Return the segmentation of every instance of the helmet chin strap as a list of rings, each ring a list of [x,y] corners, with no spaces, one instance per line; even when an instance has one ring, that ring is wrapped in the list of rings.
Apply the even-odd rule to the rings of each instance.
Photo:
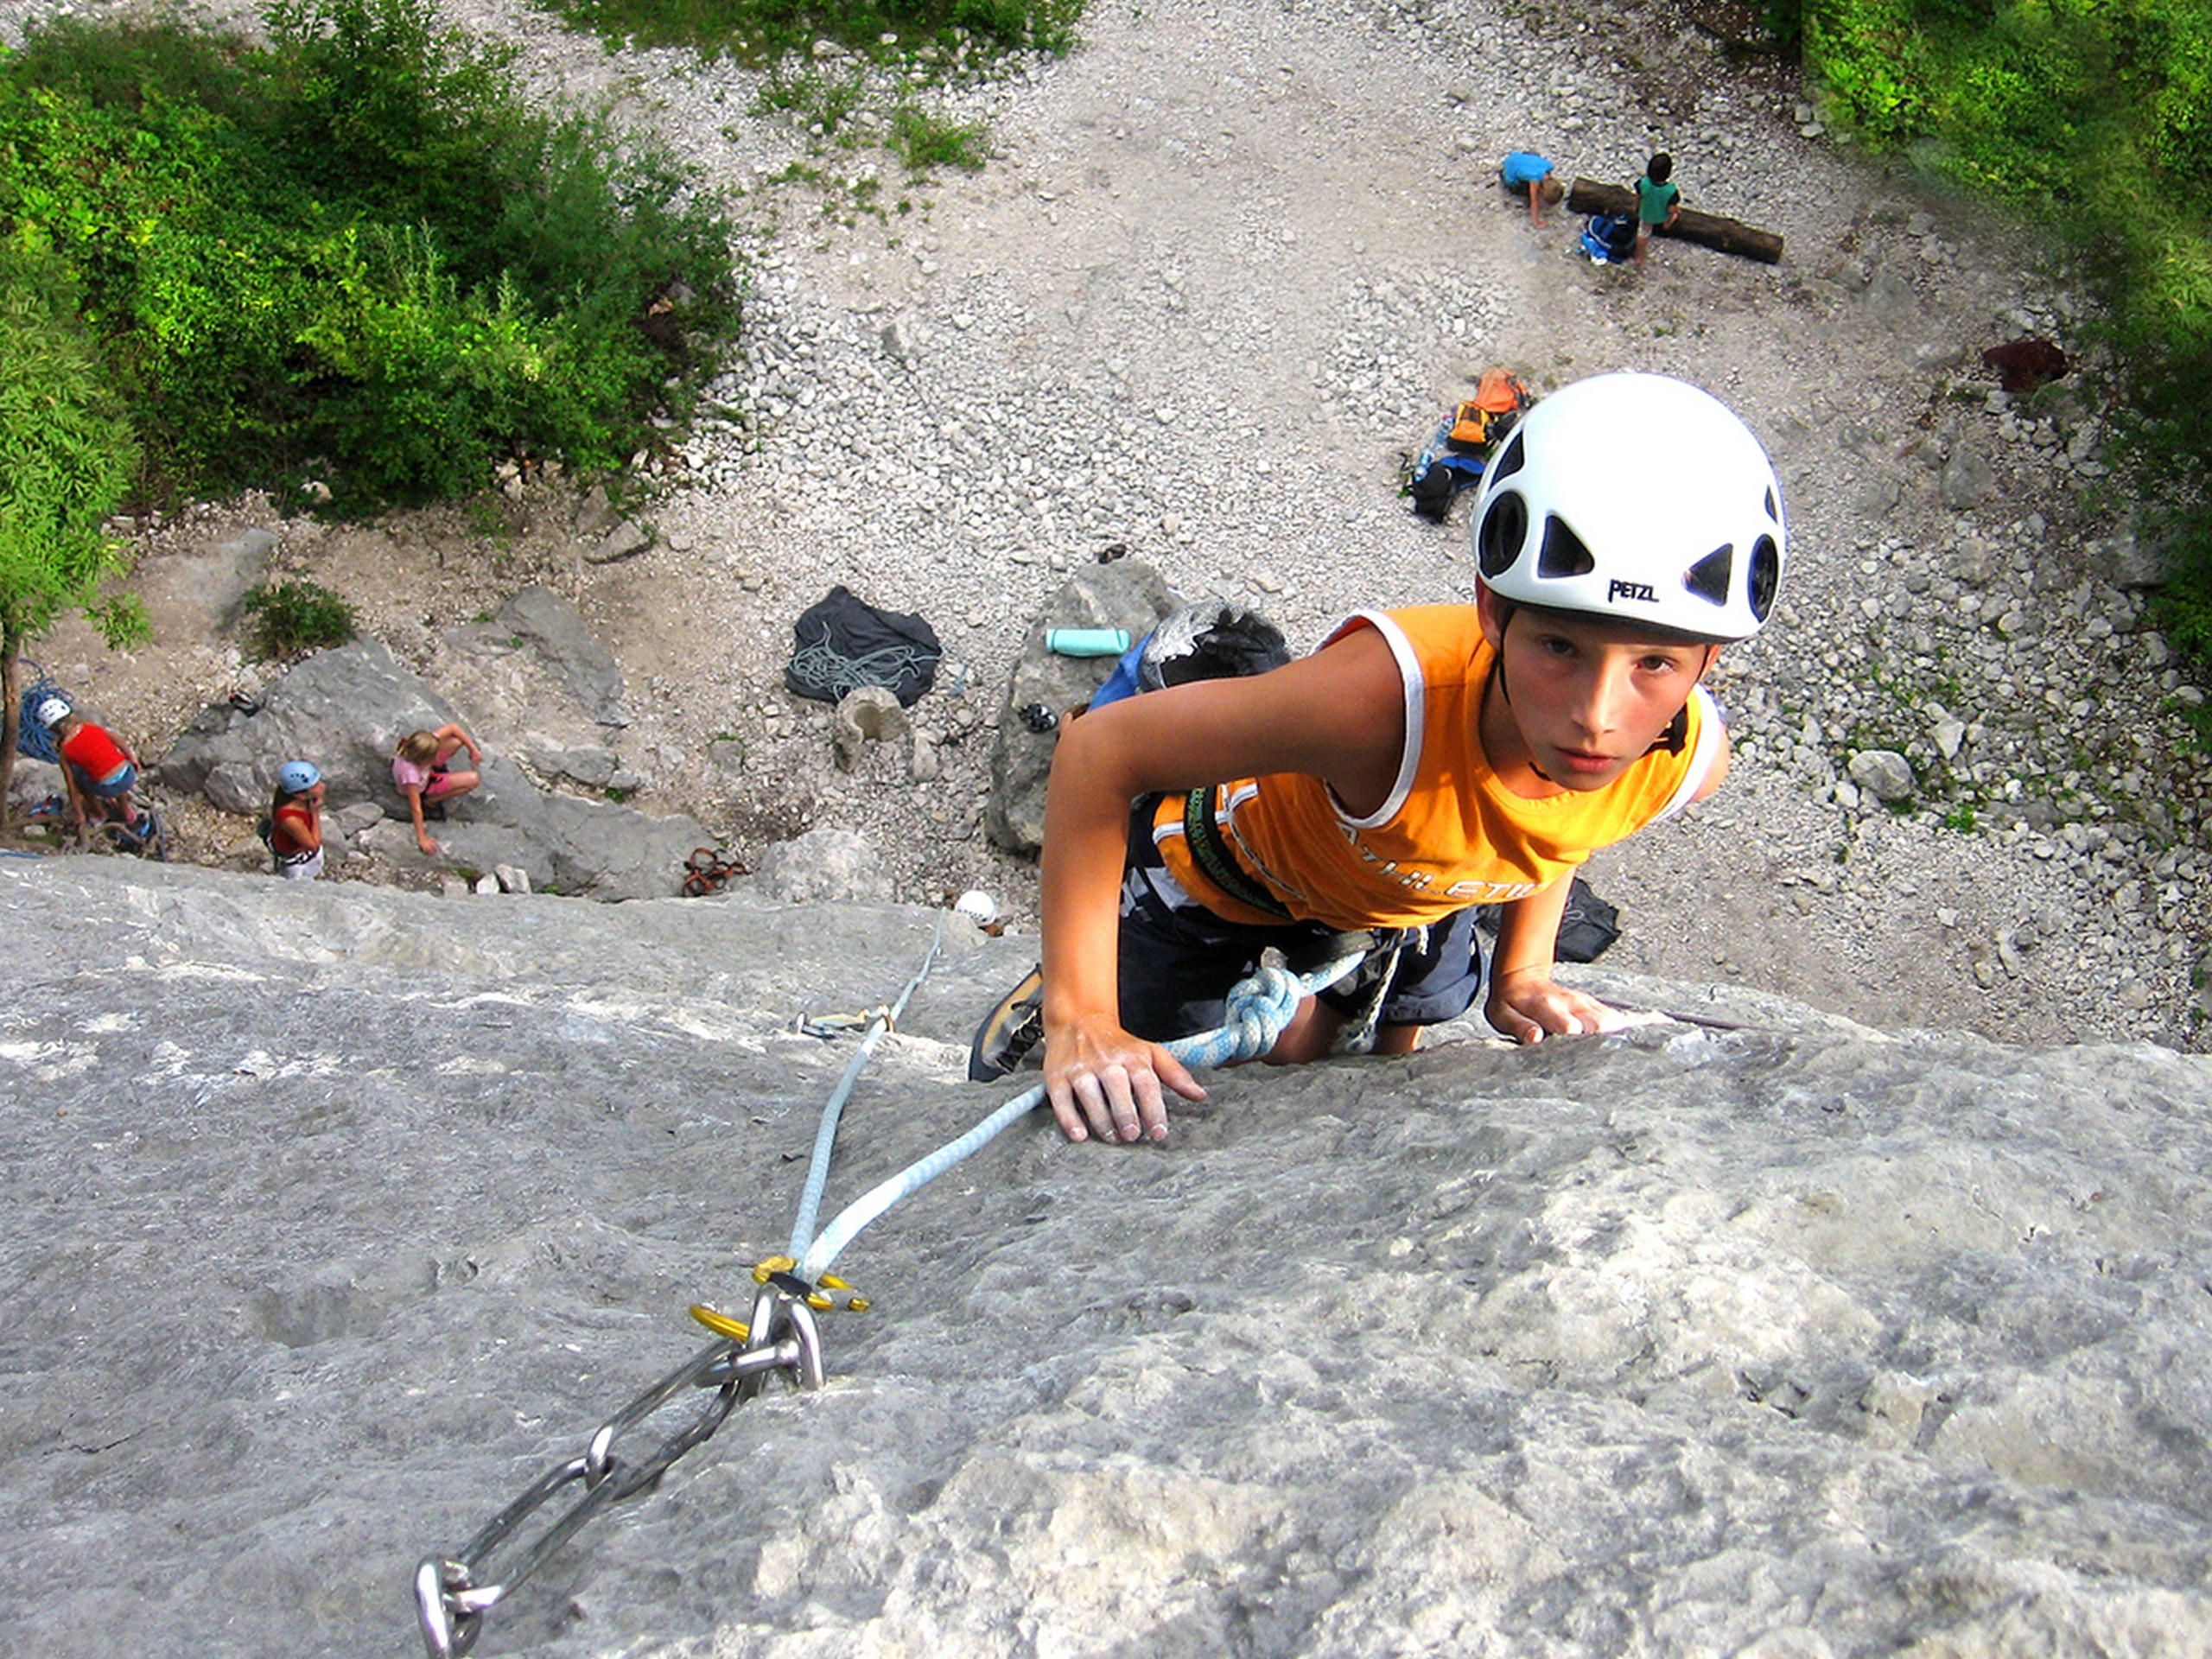
[[[1503,639],[1500,648],[1494,657],[1490,682],[1495,686],[1503,703],[1510,709],[1512,703],[1503,667]],[[1557,788],[1565,786],[1537,766],[1531,753],[1525,762],[1536,777]]]
[[[1647,749],[1646,753],[1681,753],[1686,745],[1688,717],[1687,700],[1662,734]],[[1503,637],[1501,630],[1500,645],[1494,656],[1491,677],[1502,700],[1509,709],[1512,706],[1510,690],[1503,671]],[[1536,765],[1532,754],[1526,763],[1537,777],[1556,787],[1566,787]]]

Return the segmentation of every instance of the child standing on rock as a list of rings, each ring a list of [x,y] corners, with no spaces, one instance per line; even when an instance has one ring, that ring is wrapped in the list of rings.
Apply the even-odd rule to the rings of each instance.
[[[268,842],[280,875],[291,880],[319,879],[325,868],[321,808],[327,788],[318,768],[306,760],[292,760],[282,766],[271,803]]]
[[[151,813],[136,807],[131,796],[140,772],[128,748],[107,729],[81,716],[65,697],[48,697],[35,711],[35,716],[52,734],[60,760],[71,820],[80,837],[101,823],[114,823],[135,842],[143,844],[156,831]]]
[[[1166,1092],[1198,1101],[1205,1091],[1160,1043],[1221,1024],[1226,993],[1274,946],[1296,964],[1336,959],[1348,932],[1369,955],[1350,982],[1307,999],[1267,1058],[1285,1064],[1324,1057],[1353,1022],[1373,1025],[1376,1052],[1409,1052],[1424,1027],[1464,1013],[1482,983],[1474,907],[1503,905],[1484,1013],[1496,1028],[1521,1042],[1610,1028],[1617,1015],[1552,977],[1555,937],[1574,873],[1592,852],[1707,797],[1726,775],[1727,734],[1701,683],[1725,643],[1751,636],[1772,611],[1785,557],[1779,485],[1763,448],[1738,417],[1704,391],[1660,375],[1610,374],[1576,383],[1535,405],[1490,464],[1473,515],[1473,602],[1354,613],[1313,655],[1262,675],[1174,686],[1098,708],[1062,728],[1044,821],[1041,969],[1001,1002],[977,1033],[971,1076],[1002,1073],[1041,1038],[1046,1082],[1057,1119],[1071,1140],[1166,1138]]]

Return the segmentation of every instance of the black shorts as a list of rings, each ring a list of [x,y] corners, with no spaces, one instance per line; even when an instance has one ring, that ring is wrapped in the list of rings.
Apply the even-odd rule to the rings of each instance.
[[[1119,979],[1122,1025],[1148,1041],[1165,1041],[1221,1027],[1229,991],[1259,968],[1262,951],[1271,947],[1281,951],[1294,971],[1310,972],[1357,949],[1370,953],[1360,971],[1319,995],[1323,1002],[1348,1019],[1362,1020],[1376,996],[1376,977],[1386,975],[1376,1023],[1384,1026],[1425,1026],[1456,1017],[1470,1007],[1480,986],[1482,963],[1473,909],[1459,911],[1423,929],[1371,929],[1351,936],[1309,920],[1263,925],[1225,921],[1186,893],[1166,869],[1152,836],[1154,801],[1147,799],[1132,812],[1120,922]]]

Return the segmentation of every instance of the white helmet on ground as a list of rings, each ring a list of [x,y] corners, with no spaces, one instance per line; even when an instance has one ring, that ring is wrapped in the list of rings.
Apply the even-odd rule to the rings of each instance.
[[[1753,635],[1769,617],[1781,583],[1786,542],[1779,485],[1764,450],[1739,418],[1708,392],[1667,376],[1620,372],[1578,381],[1541,400],[1523,418],[1486,467],[1472,518],[1471,543],[1484,583],[1507,601],[1639,623],[1707,640],[1736,640]]]
[[[57,696],[48,697],[39,704],[34,712],[34,716],[40,725],[51,728],[72,714],[72,707],[66,699]]]

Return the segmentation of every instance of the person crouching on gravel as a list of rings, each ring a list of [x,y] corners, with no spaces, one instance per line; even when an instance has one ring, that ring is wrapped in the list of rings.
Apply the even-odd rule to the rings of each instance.
[[[418,846],[424,856],[435,856],[439,849],[425,825],[444,819],[444,804],[476,789],[480,780],[478,771],[452,772],[448,764],[454,754],[466,747],[473,767],[481,767],[481,751],[475,741],[458,724],[448,723],[434,730],[417,729],[401,741],[391,767],[394,784],[409,804]]]
[[[153,830],[152,815],[136,807],[131,796],[139,779],[139,771],[128,748],[107,729],[80,716],[64,697],[48,697],[35,712],[35,717],[50,730],[55,741],[67,797],[70,821],[81,839],[94,823],[114,822],[142,844]]]
[[[1473,907],[1503,905],[1484,1011],[1492,1027],[1522,1043],[1614,1027],[1614,1011],[1553,978],[1554,940],[1574,873],[1591,854],[1713,793],[1727,772],[1727,734],[1702,682],[1725,643],[1751,636],[1770,615],[1785,563],[1780,487],[1766,454],[1741,420],[1707,392],[1669,377],[1622,372],[1580,381],[1536,404],[1490,463],[1473,512],[1474,602],[1354,613],[1314,654],[1259,676],[1177,685],[1097,708],[1062,728],[1047,792],[1042,874],[1042,966],[984,1020],[970,1063],[1010,1061],[1041,1034],[1045,1081],[1057,1121],[1071,1140],[1165,1139],[1167,1094],[1204,1099],[1190,1071],[1160,1044],[1222,1024],[1226,995],[1274,946],[1303,970],[1340,957],[1347,932],[1368,957],[1349,981],[1306,1000],[1266,1058],[1288,1064],[1330,1054],[1340,1034],[1371,1027],[1375,1052],[1409,1052],[1425,1027],[1465,1012],[1482,982]]]
[[[270,805],[269,845],[280,874],[289,880],[319,879],[325,868],[321,806],[327,788],[317,767],[306,760],[293,760],[282,766]]]
[[[1517,151],[1508,153],[1500,166],[1501,186],[1516,195],[1525,190],[1530,223],[1533,227],[1543,228],[1542,207],[1560,204],[1567,193],[1555,177],[1554,162],[1536,152]]]

